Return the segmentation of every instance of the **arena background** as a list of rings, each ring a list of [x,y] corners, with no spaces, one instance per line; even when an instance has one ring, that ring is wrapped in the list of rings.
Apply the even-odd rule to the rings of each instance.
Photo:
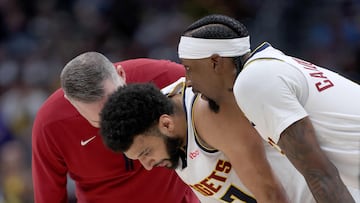
[[[33,120],[40,105],[59,85],[59,73],[66,62],[77,55],[86,51],[99,51],[114,61],[140,57],[146,57],[179,61],[177,55],[177,44],[182,31],[195,20],[207,14],[225,14],[240,20],[248,27],[251,37],[252,49],[265,40],[289,54],[308,60],[318,65],[325,66],[349,77],[358,82],[360,81],[360,0],[207,0],[61,0],[0,0],[0,203],[5,202],[3,196],[12,197],[6,202],[15,203],[33,203],[31,175],[31,130]],[[69,191],[73,187],[69,184]],[[73,197],[73,193],[68,194]]]

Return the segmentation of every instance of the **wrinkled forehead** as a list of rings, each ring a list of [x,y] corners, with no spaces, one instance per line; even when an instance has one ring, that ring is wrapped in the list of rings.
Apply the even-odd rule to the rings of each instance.
[[[128,150],[123,153],[130,159],[136,160],[139,159],[139,158],[146,147],[146,136],[140,135],[139,135],[135,137],[134,138],[133,142]]]

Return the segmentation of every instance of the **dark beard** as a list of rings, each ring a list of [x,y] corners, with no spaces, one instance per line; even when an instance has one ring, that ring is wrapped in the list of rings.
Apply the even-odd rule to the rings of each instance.
[[[220,106],[213,100],[209,98],[208,97],[208,102],[210,110],[214,112],[214,113],[218,113],[219,111]]]
[[[165,136],[165,142],[167,150],[169,157],[168,161],[172,162],[171,163],[171,166],[167,168],[173,169],[176,169],[178,166],[181,155],[179,154],[185,153],[181,150],[182,140],[179,138],[174,138],[163,135]]]

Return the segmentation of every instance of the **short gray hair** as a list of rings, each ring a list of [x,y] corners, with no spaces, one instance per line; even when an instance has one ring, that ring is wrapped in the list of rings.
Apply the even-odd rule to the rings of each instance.
[[[101,100],[105,96],[104,86],[104,82],[109,79],[112,79],[116,84],[120,79],[112,62],[111,62],[103,55],[97,52],[86,52],[76,57],[66,64],[61,73],[60,78],[62,87],[67,97],[81,102],[89,103]]]

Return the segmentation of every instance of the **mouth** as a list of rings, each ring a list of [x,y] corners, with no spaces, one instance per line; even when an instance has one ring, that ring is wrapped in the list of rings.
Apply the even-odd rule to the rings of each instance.
[[[196,89],[192,88],[193,93],[196,94],[200,94],[200,97],[204,100],[208,101],[210,99],[204,95],[199,91]]]
[[[201,93],[197,90],[193,88],[192,87],[192,91],[194,94],[198,94]]]

